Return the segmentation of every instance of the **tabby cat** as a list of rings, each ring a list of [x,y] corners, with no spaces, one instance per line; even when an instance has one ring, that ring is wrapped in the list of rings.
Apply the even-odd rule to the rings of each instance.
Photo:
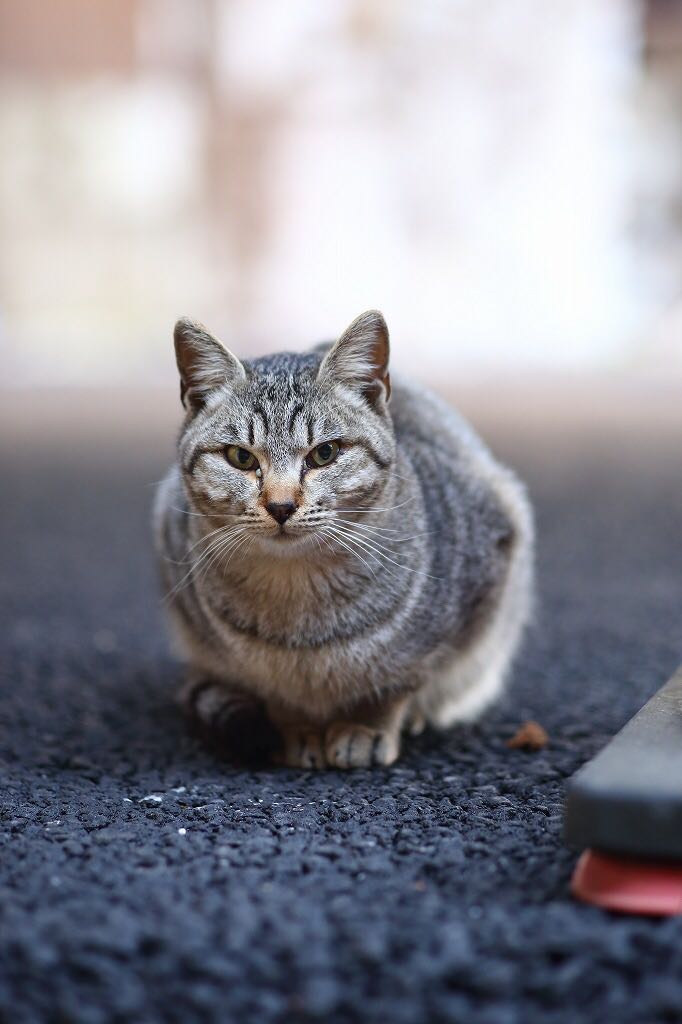
[[[185,414],[176,463],[159,489],[155,511],[156,538],[172,621],[190,673],[182,701],[195,722],[231,756],[260,756],[267,752],[281,763],[302,768],[388,766],[399,757],[401,734],[473,719],[498,695],[529,614],[532,584],[533,526],[529,504],[519,480],[496,461],[475,434],[439,397],[410,383],[389,381],[389,335],[382,314],[371,310],[356,318],[337,342],[302,353],[283,353],[241,362],[200,324],[183,318],[175,326],[175,346]]]

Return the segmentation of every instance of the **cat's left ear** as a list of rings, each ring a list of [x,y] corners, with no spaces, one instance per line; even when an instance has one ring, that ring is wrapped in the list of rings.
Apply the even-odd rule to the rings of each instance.
[[[376,310],[369,310],[355,319],[323,359],[318,374],[318,380],[342,383],[358,390],[374,405],[389,398],[391,390],[388,368],[389,360],[389,335],[386,323],[381,313]]]
[[[177,363],[181,381],[181,399],[185,407],[197,411],[204,403],[206,398],[210,392],[228,383],[234,384],[246,378],[246,373],[239,359],[232,353],[200,323],[184,318],[177,321],[174,331],[174,339]]]

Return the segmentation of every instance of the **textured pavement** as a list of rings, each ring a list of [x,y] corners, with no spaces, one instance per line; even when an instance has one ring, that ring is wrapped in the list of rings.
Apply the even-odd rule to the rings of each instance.
[[[557,450],[506,442],[537,503],[540,538],[539,614],[505,700],[477,726],[411,741],[395,769],[352,773],[240,772],[215,760],[187,736],[172,697],[180,677],[163,629],[146,525],[153,483],[164,470],[162,457],[125,444],[107,451],[50,443],[2,452],[0,595],[0,753],[3,775],[0,806],[0,1019],[15,1024],[129,1022],[309,1022],[515,1024],[608,1021],[648,1023],[682,1021],[682,921],[617,917],[573,902],[567,887],[576,854],[561,843],[564,782],[659,687],[682,659],[682,472],[675,443],[623,438],[597,448],[578,440]],[[509,750],[505,742],[525,719],[538,718],[552,737],[539,754]]]

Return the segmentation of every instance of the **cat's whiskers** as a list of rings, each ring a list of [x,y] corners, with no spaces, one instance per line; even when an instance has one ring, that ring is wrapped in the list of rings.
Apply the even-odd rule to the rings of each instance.
[[[395,528],[381,527],[363,523],[356,523],[352,520],[348,520],[335,516],[329,517],[334,521],[344,524],[353,525],[361,529],[382,534],[397,533],[402,532]]]
[[[388,537],[381,535],[377,536],[373,534],[366,534],[363,530],[359,535],[369,542],[383,542],[387,545],[398,545],[408,543],[426,536],[428,534],[422,533],[401,535],[393,537]],[[358,529],[353,526],[349,528],[357,533]]]
[[[241,545],[244,535],[249,531],[244,527],[239,527],[231,534],[218,542],[213,548],[213,552],[209,560],[205,563],[201,574],[197,582],[201,580],[205,580],[213,568],[220,565],[224,558],[230,556]]]
[[[339,524],[361,532],[361,534],[366,536],[368,531],[371,531],[367,539],[372,539],[381,540],[388,544],[403,543],[421,538],[430,535],[433,531],[422,531],[418,533],[409,535],[401,535],[403,531],[395,530],[389,531],[400,536],[385,536],[384,532],[379,528],[371,527],[366,524],[358,523],[346,520],[338,520]]]
[[[358,551],[351,546],[349,538],[344,539],[341,534],[330,525],[322,527],[322,532],[328,532],[340,546],[359,559],[371,573],[376,581],[376,574],[373,568],[363,557]],[[345,543],[347,539],[350,543]]]
[[[402,543],[422,537],[430,535],[433,531],[422,531],[409,537],[405,536],[385,536],[388,534],[400,534],[404,532],[396,528],[381,527],[364,523],[359,523],[352,520],[344,519],[332,514],[327,517],[329,520],[340,525],[349,527],[358,531],[369,532],[370,536],[374,534],[378,535],[377,539],[383,540],[387,543]]]
[[[220,538],[212,546],[213,556],[202,572],[201,579],[205,579],[216,566],[220,566],[223,560],[227,559],[223,568],[223,577],[231,559],[238,549],[247,543],[245,555],[250,552],[258,534],[271,532],[264,526],[253,528],[247,525],[239,527],[233,527],[228,537],[224,539]]]
[[[222,528],[219,533],[227,535],[215,538],[204,552],[202,552],[198,559],[194,560],[189,570],[185,575],[170,591],[165,597],[164,601],[168,601],[189,585],[194,575],[200,568],[216,551],[222,544],[228,540],[227,531],[229,531],[230,538],[235,530],[247,529],[244,527],[233,527]]]
[[[235,524],[228,524],[215,530],[206,535],[202,535],[186,552],[186,558],[181,561],[177,561],[173,564],[182,565],[195,564],[195,559],[189,557],[201,544],[207,542],[213,538],[217,538],[221,535],[231,534],[232,531],[237,528]],[[213,543],[209,546],[213,549]]]
[[[239,551],[246,543],[247,547],[247,553],[254,540],[248,529],[241,529],[235,538],[221,548],[213,562],[205,571],[204,578],[214,569],[221,572],[224,579],[230,562],[237,551]]]
[[[235,529],[235,524],[227,524],[207,534],[203,535],[187,550],[186,555],[188,556],[186,559],[186,563],[193,561],[189,557],[195,549],[203,543],[207,542],[212,538],[228,533]]]
[[[361,535],[354,534],[352,529],[345,529],[338,524],[336,529],[340,529],[348,540],[352,540],[364,550],[384,559],[394,565],[406,571],[426,576],[433,579],[441,579],[433,575],[422,570],[411,567],[397,561],[391,556],[397,554],[393,552],[388,553],[384,547],[378,543],[378,539]]]
[[[379,551],[372,546],[361,543],[360,539],[351,534],[343,532],[334,527],[329,527],[328,532],[334,537],[336,541],[344,546],[351,545],[347,549],[367,565],[362,555],[363,552],[376,561],[381,568],[394,578],[397,578],[393,572],[381,559]],[[376,573],[372,570],[373,574],[376,579]]]
[[[253,528],[249,525],[231,526],[229,535],[225,539],[225,545],[220,540],[212,546],[213,553],[218,553],[220,557],[224,557],[227,552],[231,547],[232,540],[236,540],[236,547],[239,547],[239,543],[246,537],[249,541],[249,551],[256,537],[259,533],[270,532],[267,528],[261,526]]]
[[[413,498],[407,498],[406,500],[396,505],[387,507],[376,507],[374,506],[351,509],[345,508],[336,508],[332,511],[336,513],[371,513],[375,512],[382,513],[393,511],[400,508],[413,501]]]
[[[328,551],[330,551],[332,555],[336,555],[337,553],[334,549],[331,543],[328,539],[323,533],[318,533],[320,534],[315,534],[324,545]]]
[[[237,513],[231,513],[225,512],[212,514],[193,511],[180,508],[176,506],[169,506],[175,511],[187,516],[204,518],[209,519],[222,519],[237,518],[251,521],[255,521],[258,517],[249,512]]]
[[[367,540],[377,542],[382,541],[388,544],[396,543],[399,538],[381,533],[369,532],[360,529],[359,524],[355,524],[342,519],[330,518],[330,524],[345,532],[360,536]]]
[[[387,536],[387,534],[395,534],[400,535],[404,533],[400,529],[379,527],[363,523],[358,523],[350,520],[335,518],[334,521],[351,528],[371,535],[378,534],[378,539],[382,539],[389,543],[396,543],[428,535],[433,531],[423,531],[410,537],[400,536]]]

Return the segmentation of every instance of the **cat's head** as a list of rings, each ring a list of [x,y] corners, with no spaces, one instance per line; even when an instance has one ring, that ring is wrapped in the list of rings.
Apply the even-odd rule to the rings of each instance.
[[[388,330],[381,314],[374,310],[357,317],[335,344],[302,354],[284,353],[243,363],[199,323],[183,319],[175,325],[175,347],[181,382],[181,396],[187,415],[179,447],[180,463],[188,499],[195,512],[234,524],[272,551],[285,555],[310,544],[317,546],[341,519],[355,519],[380,503],[395,456],[395,438],[387,406],[390,395]]]

